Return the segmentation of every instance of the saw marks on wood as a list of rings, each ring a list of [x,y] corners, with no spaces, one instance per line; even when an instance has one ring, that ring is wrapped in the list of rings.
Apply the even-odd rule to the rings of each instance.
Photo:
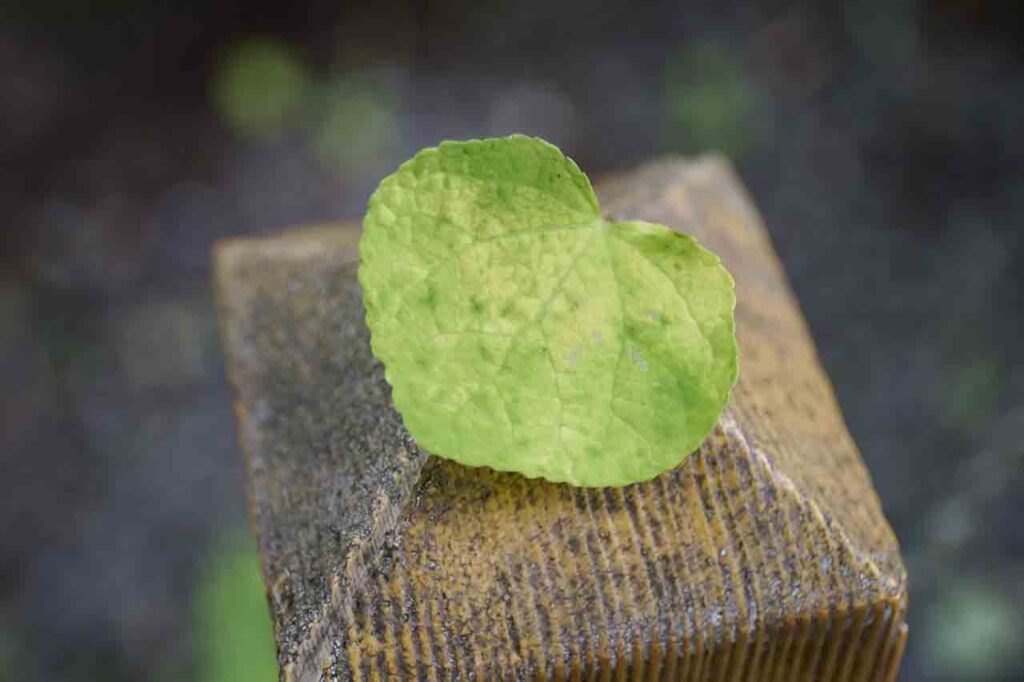
[[[721,256],[737,281],[740,379],[727,410],[708,440],[678,467],[651,481],[621,488],[583,489],[469,467],[428,456],[415,446],[390,404],[381,369],[371,356],[356,277],[358,228],[339,225],[224,243],[218,248],[216,277],[229,368],[236,390],[240,437],[249,465],[251,498],[284,678],[291,680],[620,680],[894,680],[905,641],[906,579],[897,546],[764,228],[730,168],[718,159],[662,160],[598,186],[609,216],[657,221],[690,233]]]

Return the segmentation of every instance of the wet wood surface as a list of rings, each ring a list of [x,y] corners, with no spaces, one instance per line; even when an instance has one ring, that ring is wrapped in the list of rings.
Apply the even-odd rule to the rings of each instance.
[[[250,499],[284,680],[592,680],[894,680],[906,639],[906,576],[896,543],[759,216],[728,164],[715,158],[661,160],[598,185],[598,193],[608,216],[657,221],[692,234],[721,256],[737,281],[740,378],[728,407],[708,440],[676,468],[651,481],[622,488],[581,489],[443,461],[419,450],[391,406],[383,372],[370,353],[356,277],[358,226],[329,225],[222,243],[217,249],[215,277],[227,363],[236,394],[238,428],[249,471]]]

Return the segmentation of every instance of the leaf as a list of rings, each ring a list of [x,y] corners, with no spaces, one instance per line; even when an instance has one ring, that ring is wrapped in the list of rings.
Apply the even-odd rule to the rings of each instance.
[[[675,466],[701,442],[719,418],[737,374],[733,281],[718,259],[689,237],[656,223],[605,221],[588,179],[569,158],[543,140],[516,135],[507,138],[445,143],[421,152],[384,180],[369,201],[360,248],[360,275],[374,355],[383,363],[394,403],[412,436],[426,451],[464,463],[586,486],[623,485],[651,478]]]

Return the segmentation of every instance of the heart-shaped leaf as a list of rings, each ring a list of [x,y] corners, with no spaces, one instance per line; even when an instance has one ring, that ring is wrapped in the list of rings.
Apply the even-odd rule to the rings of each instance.
[[[673,467],[698,446],[717,421],[737,376],[733,280],[717,258],[688,236],[654,223],[605,221],[587,177],[555,147],[539,139],[519,136],[445,144],[422,151],[382,182],[370,201],[360,247],[360,276],[373,351],[383,364],[395,404],[411,434],[426,451],[461,462],[586,486],[622,485],[651,478]]]

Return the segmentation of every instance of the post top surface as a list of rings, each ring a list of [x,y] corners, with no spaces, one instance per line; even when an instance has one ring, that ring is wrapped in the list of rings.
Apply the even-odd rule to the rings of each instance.
[[[710,156],[693,162],[671,159],[651,164],[597,186],[608,215],[660,222],[692,234],[721,256],[737,281],[740,380],[718,427],[699,450],[656,480],[619,489],[585,490],[436,460],[417,448],[391,406],[382,371],[370,353],[356,278],[358,226],[336,225],[226,242],[217,249],[216,276],[229,368],[238,396],[239,433],[249,466],[252,504],[283,667],[293,679],[348,678],[425,665],[446,673],[465,669],[492,676],[554,675],[561,665],[619,665],[680,647],[727,650],[743,640],[807,622],[834,629],[833,614],[870,614],[897,634],[879,638],[878,666],[889,665],[905,606],[906,580],[895,538],[886,521],[764,228],[728,163]]]

